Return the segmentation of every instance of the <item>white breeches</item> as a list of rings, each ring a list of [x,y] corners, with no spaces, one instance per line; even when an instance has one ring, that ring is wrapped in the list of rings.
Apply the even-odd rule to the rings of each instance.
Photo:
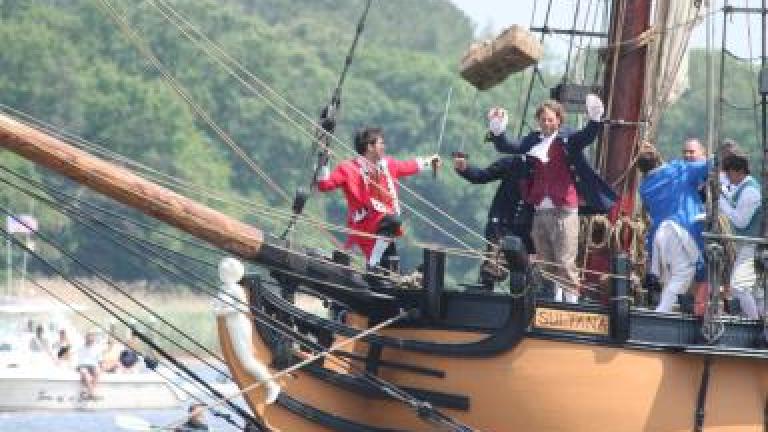
[[[700,253],[696,244],[691,235],[675,222],[667,220],[662,222],[656,232],[652,245],[653,249],[652,253],[651,272],[659,276],[663,288],[660,301],[655,310],[661,312],[671,312],[679,294],[685,294],[688,290],[695,274],[695,265]]]
[[[754,266],[755,249],[755,245],[743,243],[737,246],[736,254],[730,283],[733,295],[739,302],[743,316],[752,319],[757,319],[762,310],[763,302],[763,293],[755,289],[757,278]],[[759,297],[759,301],[755,300]]]

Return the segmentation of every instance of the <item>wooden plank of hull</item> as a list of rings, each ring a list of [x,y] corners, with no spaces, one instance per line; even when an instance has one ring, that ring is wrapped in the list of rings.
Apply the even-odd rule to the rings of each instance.
[[[643,351],[575,343],[526,338],[514,349],[503,355],[485,359],[464,359],[435,357],[416,353],[385,351],[384,359],[396,359],[402,362],[425,365],[446,371],[447,375],[443,380],[383,369],[383,378],[404,385],[471,396],[470,411],[465,413],[458,411],[451,413],[458,419],[481,430],[590,431],[602,430],[621,431],[689,431],[693,428],[694,411],[704,364],[704,356],[675,353]],[[768,389],[768,365],[762,360],[718,357],[714,359],[706,407],[705,427],[706,431],[749,431],[762,430],[765,399]],[[413,331],[384,331],[387,335],[413,338]],[[431,337],[440,338],[442,332],[432,332]],[[428,332],[419,332],[421,337],[429,337]]]
[[[470,396],[470,411],[443,410],[458,420],[480,430],[497,431],[515,430],[546,431],[691,431],[704,361],[701,355],[636,350],[578,343],[526,338],[513,350],[499,356],[477,359],[441,357],[384,348],[383,359],[424,366],[445,371],[447,376],[441,379],[388,368],[381,369],[382,378],[401,385]],[[768,366],[763,360],[719,357],[713,360],[704,426],[707,431],[753,431],[762,429],[765,397],[768,392]],[[300,371],[297,379],[286,383],[283,391],[324,411],[358,422],[385,428],[423,432],[432,428],[397,402],[369,399],[335,387]],[[268,422],[283,431],[315,432],[328,430],[276,407],[266,411]],[[449,331],[392,329],[381,333],[390,336],[417,339],[465,341],[473,338],[466,333]],[[263,361],[270,361],[267,348],[256,334],[256,350]]]
[[[289,394],[293,397],[314,406],[324,406],[330,414],[353,418],[360,413],[366,401],[362,398],[343,392],[299,371],[294,377],[282,379],[280,383],[284,390],[290,389]],[[264,392],[260,388],[243,395],[252,412],[266,419],[265,423],[273,430],[277,432],[325,432],[332,431],[309,420],[295,415],[291,412],[277,405],[265,406],[261,403],[264,399]],[[251,385],[254,381],[243,368],[233,351],[230,337],[223,317],[218,317],[217,322],[220,347],[233,379],[241,389]],[[271,364],[272,358],[270,351],[259,336],[258,332],[254,332],[254,355],[267,365]]]

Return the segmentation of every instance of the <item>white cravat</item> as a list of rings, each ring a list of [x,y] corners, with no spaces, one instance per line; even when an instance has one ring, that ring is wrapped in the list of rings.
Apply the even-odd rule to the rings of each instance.
[[[539,160],[542,164],[546,164],[549,160],[548,155],[549,149],[554,140],[557,135],[557,132],[553,132],[550,136],[542,136],[541,141],[530,149],[527,153],[527,155],[534,157]],[[549,196],[545,196],[536,208],[537,209],[544,209],[555,208],[554,204]]]
[[[556,132],[555,132],[548,136],[542,136],[541,141],[530,149],[527,153],[527,155],[537,158],[541,163],[546,163],[549,161],[548,157],[548,153],[549,149],[557,134]]]

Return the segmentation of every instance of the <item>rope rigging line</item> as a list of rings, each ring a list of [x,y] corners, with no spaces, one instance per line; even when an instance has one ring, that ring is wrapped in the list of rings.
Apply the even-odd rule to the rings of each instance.
[[[576,5],[575,11],[572,24],[571,33],[569,39],[568,49],[565,67],[565,70],[563,78],[563,82],[567,83],[569,80],[569,74],[573,51],[573,45],[575,37],[575,33],[578,20],[580,14],[581,0],[577,0]]]
[[[201,106],[194,102],[181,84],[171,75],[169,71],[155,55],[147,43],[131,28],[129,23],[118,12],[110,2],[110,0],[101,0],[108,14],[118,26],[130,39],[143,56],[151,62],[153,66],[164,78],[169,85],[193,110],[207,125],[213,129],[216,133],[238,156],[278,194],[287,201],[291,201],[289,195],[251,158],[245,152],[212,118]]]
[[[171,176],[165,175],[158,171],[147,168],[153,172],[158,174],[161,178],[170,180],[156,180],[158,183],[173,186],[177,188],[190,190],[197,192],[203,191],[206,198],[212,198],[230,205],[235,205],[239,208],[244,210],[249,214],[259,216],[281,217],[286,219],[291,217],[289,212],[266,206],[262,206],[254,203],[249,203],[246,199],[235,200],[217,195],[200,186],[193,185]],[[133,164],[142,167],[142,165],[134,162],[130,159],[93,144],[88,147],[89,143],[83,139],[79,138],[79,140],[87,144],[74,144],[80,148],[84,148],[100,153],[105,153],[111,155],[127,164]],[[355,232],[344,226],[335,225],[319,220],[314,220],[308,217],[303,223],[313,226],[333,229],[342,232]],[[61,136],[63,134],[54,129],[37,128],[57,136]],[[64,141],[72,143],[71,139],[65,136]],[[369,236],[375,238],[381,237],[371,234]],[[264,210],[260,213],[258,209]],[[28,178],[27,181],[33,181]]]
[[[253,312],[256,312],[254,319],[258,319],[264,324],[273,330],[285,335],[305,346],[307,348],[317,351],[319,344],[307,345],[308,339],[304,339],[302,335],[292,331],[289,333],[286,332],[286,325],[275,319],[252,308],[247,304],[235,298],[230,296],[232,300],[244,305]],[[208,366],[223,375],[231,379],[227,373],[213,366],[196,356],[191,351],[185,350],[200,360]],[[204,289],[197,286],[198,289],[216,299],[234,307],[231,303],[224,301],[214,293],[211,293]],[[355,367],[350,360],[334,357],[336,362],[341,362],[343,366]],[[216,354],[206,350],[210,356],[222,362],[225,361]],[[141,253],[133,249],[129,249],[137,256],[142,257]],[[146,326],[167,339],[169,338],[157,330]],[[107,230],[118,231],[108,226],[104,226]],[[136,317],[123,311],[133,318],[136,319]],[[275,324],[278,324],[283,327],[276,327]],[[176,345],[183,349],[185,349],[177,344]]]
[[[760,105],[757,99],[758,92],[755,84],[755,80],[750,80],[750,84],[752,96],[753,105],[755,108],[753,112],[755,137],[755,142],[761,142],[761,132],[759,116],[756,107]],[[744,15],[746,23],[747,35],[749,55],[750,59],[754,57],[752,45],[751,21],[748,13]],[[748,61],[751,76],[756,76],[754,69],[754,65],[752,61]],[[750,1],[746,0],[746,4],[747,8],[750,8]],[[762,57],[758,57],[763,61]]]
[[[143,239],[119,229],[113,227],[109,224],[96,218],[88,216],[82,216],[83,219],[91,219],[104,228],[109,232],[113,232],[135,243],[141,248],[154,252],[150,249],[144,247],[144,244],[148,244],[155,248],[164,250],[165,252],[180,256],[192,260],[215,269],[216,265],[165,247],[156,243]],[[30,196],[54,208],[59,207],[67,209],[67,213],[71,214],[73,212],[79,215],[83,215],[76,206],[68,205],[62,206],[38,195],[25,190],[14,184],[1,179],[0,181],[20,190]],[[204,278],[188,270],[184,273],[173,272],[164,268],[168,273],[185,280],[187,273],[194,275],[197,280],[202,282],[211,288],[216,289],[215,285],[211,283]],[[216,298],[215,294],[212,294],[190,281],[190,285],[203,292]],[[88,204],[84,202],[65,194],[59,194],[67,197],[81,204]],[[90,205],[94,210],[102,212],[109,212],[97,206]],[[49,193],[57,194],[57,192],[44,186],[36,185],[40,188],[45,188]],[[23,177],[1,166],[0,168],[17,176]],[[339,265],[339,267],[355,271],[358,269],[346,267]],[[316,282],[324,283],[317,279],[310,279]],[[168,260],[167,255],[160,258]],[[291,275],[300,276],[297,274],[291,273]],[[138,256],[144,257],[144,255],[136,254]],[[272,269],[275,271],[280,271],[280,269]],[[339,287],[344,287],[341,285],[335,285]]]
[[[78,316],[125,346],[128,346],[129,341],[116,332],[111,331],[110,327],[102,324],[84,312],[75,307],[62,297],[55,293],[54,290],[46,287],[42,284],[31,278],[24,279],[58,302],[62,304],[74,312]],[[200,394],[194,393],[162,372],[160,368],[149,369],[164,379],[170,385],[200,403],[205,403]],[[191,378],[180,371],[169,367],[165,363],[163,364],[172,375],[188,384],[194,385],[196,389],[205,391],[207,396],[211,396],[207,389]],[[0,227],[0,234],[6,238],[12,235]],[[230,419],[229,423],[240,429],[245,429],[234,423]]]
[[[312,138],[312,133],[300,125],[251,84],[232,68],[235,67],[242,73],[263,87],[311,126],[315,130],[321,127],[297,108],[291,104],[265,83],[256,77],[209,39],[193,25],[185,19],[166,2],[164,6],[180,20],[187,28],[182,27],[179,23],[174,20],[163,10],[157,4],[154,0],[150,0],[151,4],[157,8],[166,19],[178,28],[188,39],[196,44],[207,54],[216,61],[236,79],[247,88],[266,102],[287,121],[297,128],[300,132]],[[433,204],[405,185],[394,179],[394,183],[398,184],[404,190],[444,217],[479,239],[486,241],[483,236],[460,222]],[[474,249],[445,229],[439,226],[423,215],[417,212],[409,205],[402,203],[403,206],[437,230],[468,249]],[[329,138],[340,145],[351,154],[356,154],[352,148],[333,134],[328,134]],[[209,47],[220,53],[224,60],[212,54]],[[187,27],[198,35],[199,40],[189,34]],[[331,155],[336,155],[334,151],[330,151]],[[161,4],[163,0],[158,0]]]
[[[216,354],[201,344],[191,336],[158,314],[144,303],[136,298],[105,276],[103,272],[97,270],[93,267],[85,264],[71,253],[45,235],[38,232],[36,236],[70,260],[82,268],[87,270],[93,274],[99,280],[103,282],[116,291],[163,324],[181,336],[196,347],[212,357],[216,357]],[[101,294],[97,293],[91,289],[94,294],[102,299],[120,312],[135,319],[137,318],[124,308],[112,300],[107,298]],[[177,342],[172,338],[159,330],[150,327],[154,332],[179,348],[190,354],[194,355],[193,351]],[[218,372],[223,373],[223,371],[211,365],[204,359],[199,359],[205,364]],[[14,215],[5,208],[0,208],[0,212],[12,217]],[[19,221],[19,223],[26,225],[24,221]]]
[[[521,123],[518,130],[518,138],[522,136],[524,126],[529,108],[536,75],[541,75],[537,65],[534,66],[530,79],[523,106],[523,111],[521,117]],[[548,2],[545,14],[544,24],[544,28],[548,27],[552,4],[552,0],[548,0]],[[546,33],[542,32],[538,41],[543,44]]]
[[[515,112],[520,112],[521,108],[525,100],[523,89],[525,78],[522,77],[516,80],[516,91],[518,96],[515,107]],[[534,0],[528,28],[530,28],[534,26],[538,3],[539,2]],[[519,129],[522,130],[526,123],[525,117],[527,112],[527,107],[520,119]],[[530,69],[530,79],[532,80],[536,72],[535,73],[535,67]],[[527,69],[524,73],[528,73]]]
[[[317,151],[321,148],[325,149],[330,145],[328,133],[334,134],[338,115],[341,105],[341,92],[348,72],[352,62],[359,39],[363,31],[372,0],[366,0],[365,8],[358,21],[354,37],[349,49],[345,58],[344,65],[332,94],[330,101],[323,110],[320,121],[321,129],[317,129],[315,138],[309,154],[317,153],[317,160],[311,178],[309,186],[309,191],[314,191],[317,179],[321,169],[327,162],[325,151]]]
[[[281,96],[261,80],[256,77],[235,60],[186,20],[165,1],[164,6],[169,9],[172,13],[211,47],[217,51],[228,61],[242,72],[265,88],[273,95],[277,97],[291,109],[298,114],[316,130],[322,127],[315,122],[297,108],[289,103]],[[469,233],[487,243],[485,237],[468,227],[442,210],[396,179],[394,181],[404,190],[439,214]],[[407,204],[402,202],[404,207],[431,226],[471,251],[473,248],[445,229],[439,226]],[[228,65],[223,64],[220,58],[213,56],[205,46],[200,46],[204,51],[216,60],[245,86],[265,100],[267,100],[261,93],[247,82]],[[328,137],[340,145],[351,154],[357,154],[352,148],[333,134],[327,133]],[[309,133],[273,104],[269,105],[305,134]],[[194,39],[184,29],[174,22],[174,23],[190,40]],[[331,150],[329,154],[336,155],[339,159],[344,159]],[[168,20],[172,21],[167,14],[162,11],[161,12]],[[156,6],[155,0],[149,1]],[[161,4],[164,0],[158,0]]]
[[[364,276],[365,272],[358,268],[328,261],[321,257],[313,256],[285,247],[277,245],[271,245],[280,250],[282,250],[307,259],[323,263],[330,266],[334,266]],[[46,199],[26,192],[29,195],[43,202],[47,201]],[[24,192],[24,190],[10,183],[0,179],[4,183],[8,184],[17,188]],[[49,188],[42,186],[45,189],[50,193],[56,194],[57,192],[53,191]],[[329,285],[333,285],[338,287],[342,287],[344,285],[328,283]],[[399,280],[395,278],[387,277],[394,282],[398,282]],[[10,172],[6,167],[0,167],[3,171]],[[313,278],[314,281],[324,283],[324,282]],[[24,177],[12,172],[11,173],[23,178]]]
[[[295,275],[294,273],[294,276],[298,276],[300,278],[304,278],[306,280],[307,278],[302,275]],[[325,283],[325,281],[321,281],[315,280],[314,281],[322,283]],[[274,269],[275,271],[279,271],[281,269]]]
[[[111,300],[80,282],[73,280],[38,254],[8,232],[0,226],[0,234],[44,265],[45,267],[64,278],[71,285],[126,327],[133,329],[133,333],[147,345],[178,368],[182,370],[216,396],[222,396],[216,389],[212,387],[186,367],[181,364],[142,332],[138,331],[125,317],[129,317],[138,322],[142,322]],[[234,403],[227,401],[227,406],[247,421],[256,421],[250,414]],[[166,338],[165,334],[145,324],[146,328]],[[0,212],[13,216],[8,210],[0,206]],[[75,263],[88,269],[81,261],[71,258]],[[53,295],[51,291],[45,291],[61,302],[58,296]],[[55,247],[54,243],[44,239],[47,244]],[[194,357],[195,354],[179,346]],[[125,316],[118,314],[115,309],[120,310]],[[71,306],[64,302],[74,310]],[[18,221],[23,224],[23,221]]]
[[[275,323],[282,325],[284,325],[278,321],[272,319],[271,322],[264,322],[265,326],[266,325],[272,329],[286,335],[292,339],[297,340],[297,333],[293,332],[290,334],[286,334],[285,328],[276,328],[274,324]],[[354,364],[351,363],[351,361],[344,359],[340,359],[334,356],[331,360],[337,363],[341,362],[345,366],[354,367]],[[205,292],[215,298],[222,300],[214,294],[207,292],[203,288],[197,287],[200,291]],[[249,308],[247,309],[254,310],[250,306],[236,299],[235,300],[244,305]],[[379,379],[372,383],[375,384],[382,385],[383,381]],[[318,349],[316,345],[307,347],[317,352]],[[306,341],[302,338],[298,340],[299,342],[306,346]],[[223,362],[216,354],[210,354],[215,358]],[[416,400],[409,396],[411,402]],[[390,385],[387,387],[391,390],[392,386]],[[140,256],[140,253],[135,253],[135,255]],[[264,321],[263,318],[259,321]],[[108,226],[105,228],[110,229]],[[261,314],[262,317],[265,315]],[[227,374],[221,373],[225,375]],[[368,377],[369,379],[372,377]],[[231,298],[234,299],[234,297]]]
[[[356,335],[338,342],[321,352],[311,355],[299,362],[276,373],[272,374],[266,379],[262,381],[257,381],[251,384],[222,400],[210,405],[210,408],[214,408],[226,402],[243,395],[263,385],[264,382],[270,380],[276,380],[282,377],[287,376],[300,369],[321,359],[327,358],[337,351],[347,346],[394,324],[408,317],[410,313],[402,310],[399,314],[367,329],[361,331]],[[183,421],[177,421],[167,425],[163,429],[172,429],[180,425]],[[408,394],[398,388],[398,393],[386,393],[392,395],[397,394],[401,395]],[[466,429],[466,426],[460,425],[464,428],[454,429],[458,431],[473,429]],[[432,411],[438,413],[440,412],[432,407]],[[422,402],[419,407],[425,407]],[[450,419],[446,415],[445,419]]]

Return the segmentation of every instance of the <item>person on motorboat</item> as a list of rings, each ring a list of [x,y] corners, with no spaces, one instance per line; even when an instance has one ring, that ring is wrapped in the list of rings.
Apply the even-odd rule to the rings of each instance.
[[[176,432],[210,431],[212,430],[207,424],[205,420],[206,405],[202,403],[194,403],[188,407],[188,420],[174,430]]]
[[[52,346],[50,342],[46,336],[43,325],[38,324],[35,329],[35,333],[34,338],[30,339],[29,348],[30,351],[43,353],[50,357],[50,358],[54,358],[52,350]]]
[[[701,299],[706,279],[703,252],[702,222],[704,214],[704,206],[699,193],[699,185],[706,181],[710,165],[707,160],[694,161],[674,160],[663,164],[660,155],[652,145],[646,142],[641,145],[636,164],[638,169],[644,176],[638,191],[650,220],[646,241],[646,249],[648,253],[649,265],[646,278],[646,285],[653,286],[661,285],[661,294],[659,302],[655,310],[659,312],[671,312],[680,295],[687,293],[694,278],[698,283],[697,300]],[[696,306],[696,313],[703,312],[700,300]]]
[[[354,147],[359,156],[341,162],[332,172],[327,164],[321,167],[317,182],[318,191],[326,192],[341,188],[347,201],[347,226],[352,230],[347,243],[347,247],[358,246],[366,258],[368,267],[375,272],[378,266],[391,269],[390,258],[396,256],[394,238],[402,235],[403,231],[400,216],[401,211],[397,191],[397,180],[402,177],[413,175],[440,164],[439,156],[435,155],[407,160],[398,160],[386,155],[386,151],[383,129],[376,127],[367,127],[358,131],[354,137]]]
[[[520,238],[529,254],[535,253],[531,232],[533,212],[533,207],[523,198],[528,186],[529,166],[524,156],[507,156],[499,159],[485,168],[472,166],[464,155],[456,155],[453,160],[454,169],[461,177],[474,184],[482,184],[501,180],[491,204],[485,229],[485,237],[489,244],[489,250],[490,256],[481,264],[480,277],[481,283],[486,290],[493,290],[494,283],[502,281],[507,277],[503,266],[498,264],[493,256],[498,255],[499,248],[498,244],[505,236],[512,235]]]
[[[121,367],[119,357],[123,349],[122,344],[120,344],[113,336],[108,337],[106,346],[102,354],[101,365],[102,371],[109,373],[114,373],[119,371]]]
[[[80,373],[81,381],[85,389],[84,395],[86,399],[97,399],[95,392],[95,388],[98,382],[99,377],[102,349],[96,344],[96,331],[91,330],[86,333],[84,344],[78,351],[77,356],[77,365],[76,370]]]
[[[727,217],[731,225],[731,230],[734,235],[750,237],[759,237],[762,214],[762,196],[759,183],[750,175],[749,160],[745,154],[730,154],[722,160],[722,168],[731,186],[731,191],[729,195],[721,195],[719,199],[719,211]],[[754,290],[757,279],[755,268],[755,243],[736,242],[736,257],[733,265],[730,283],[731,294],[738,299],[742,315],[751,319],[757,319],[762,313],[763,301],[756,301],[756,294],[762,295],[761,290]]]
[[[133,329],[129,329],[125,345],[120,352],[118,356],[118,360],[123,370],[128,371],[136,371],[140,369],[140,357],[141,343]]]
[[[58,332],[58,338],[57,342],[53,346],[53,352],[55,352],[57,365],[66,367],[71,366],[72,358],[72,346],[67,333],[66,329],[62,328]]]
[[[499,107],[491,108],[488,115],[490,132],[488,136],[500,153],[523,154],[532,160],[529,188],[526,194],[527,200],[535,209],[533,218],[532,237],[538,258],[543,261],[550,272],[569,282],[573,286],[566,289],[558,282],[555,286],[555,301],[578,302],[580,282],[576,264],[579,240],[579,214],[606,214],[617,199],[615,192],[592,168],[583,153],[584,148],[594,142],[602,127],[603,103],[596,95],[587,95],[586,108],[589,121],[583,129],[575,131],[562,127],[566,112],[560,103],[550,100],[544,102],[537,108],[535,115],[539,129],[518,140],[510,139],[505,132],[508,119],[506,111]]]

